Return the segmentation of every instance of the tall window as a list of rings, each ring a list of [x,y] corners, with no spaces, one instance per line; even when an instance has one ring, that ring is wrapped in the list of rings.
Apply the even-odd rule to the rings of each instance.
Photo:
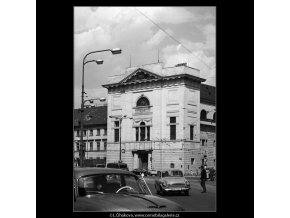
[[[93,136],[93,130],[91,128],[90,132],[90,136]]]
[[[97,134],[95,135],[100,136],[100,129],[97,129]]]
[[[147,130],[147,141],[150,141],[150,127],[148,125]]]
[[[106,152],[107,148],[107,141],[104,141],[104,149]]]
[[[81,136],[80,135],[79,130],[77,130],[77,137]]]
[[[145,141],[145,124],[146,123],[142,122],[140,124],[140,141]]]
[[[216,113],[214,113],[213,116],[213,121],[215,124],[216,120]]]
[[[90,149],[92,152],[93,148],[93,142],[90,142]]]
[[[170,117],[170,140],[176,140],[176,117]]]
[[[104,134],[102,135],[106,136],[107,134],[107,129],[104,129]]]
[[[190,140],[193,140],[194,138],[194,126],[192,125],[190,125]]]
[[[120,128],[114,130],[114,136],[115,142],[119,142],[119,129]],[[115,127],[119,127],[119,121],[115,121],[114,124],[115,122]]]
[[[137,105],[137,107],[142,106],[149,106],[150,105],[149,100],[145,97],[140,97],[142,98],[138,99],[136,107]]]
[[[97,151],[100,151],[100,141],[97,141]]]
[[[205,120],[206,118],[206,114],[207,114],[205,110],[202,110],[200,114],[200,119],[201,119]]]
[[[86,130],[83,130],[83,135],[86,136]]]
[[[139,127],[137,127],[136,130],[136,141],[139,141]]]

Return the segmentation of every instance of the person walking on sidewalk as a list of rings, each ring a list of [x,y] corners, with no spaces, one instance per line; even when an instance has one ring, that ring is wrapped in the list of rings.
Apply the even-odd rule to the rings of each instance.
[[[207,166],[201,166],[201,175],[200,179],[201,181],[200,183],[203,189],[204,190],[200,193],[206,193],[207,189],[206,191],[206,187],[205,182],[207,178],[206,167]]]

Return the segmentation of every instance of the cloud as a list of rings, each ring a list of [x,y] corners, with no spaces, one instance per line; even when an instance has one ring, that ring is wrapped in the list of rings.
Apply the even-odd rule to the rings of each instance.
[[[210,49],[215,50],[216,46],[216,29],[214,24],[208,24],[205,26],[201,27],[201,29],[206,39],[204,49]]]
[[[155,22],[162,23],[178,24],[195,21],[196,20],[196,16],[195,15],[184,8],[178,7],[137,7],[138,11],[139,10]]]

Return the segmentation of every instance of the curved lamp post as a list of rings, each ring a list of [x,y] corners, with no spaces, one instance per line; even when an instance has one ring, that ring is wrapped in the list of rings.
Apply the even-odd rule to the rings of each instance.
[[[109,116],[109,118],[114,118],[119,121],[119,130],[120,128],[119,135],[120,149],[119,154],[119,160],[120,164],[122,162],[121,155],[121,130],[122,120],[125,119],[134,119],[131,117],[127,117],[127,115],[123,115],[122,117],[114,116]]]
[[[85,60],[88,55],[95,53],[103,52],[107,51],[111,51],[111,52],[113,55],[122,53],[120,48],[116,48],[114,49],[109,49],[94,51],[90,52],[85,55],[83,59],[82,76],[82,84],[81,101],[81,134],[80,138],[81,148],[81,157],[80,155],[81,163],[81,167],[83,167],[84,152],[83,151],[84,148],[83,143],[83,120],[84,104],[86,101],[90,101],[88,100],[84,101],[84,67],[87,63],[94,62],[98,64],[103,64],[103,60],[91,60],[87,61]]]

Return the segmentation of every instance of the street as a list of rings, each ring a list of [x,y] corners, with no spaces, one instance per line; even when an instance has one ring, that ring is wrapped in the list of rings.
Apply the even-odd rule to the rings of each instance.
[[[200,181],[199,178],[195,177],[189,177],[186,179],[190,182],[190,186],[191,188],[189,194],[189,196],[185,196],[182,194],[170,194],[163,196],[159,196],[156,192],[154,185],[154,180],[159,177],[150,176],[146,176],[145,179],[153,195],[166,198],[167,199],[171,200],[181,205],[185,210],[186,211],[193,211],[197,212],[206,211],[210,211],[215,212],[216,210],[216,182],[214,181],[207,181],[206,183],[207,193],[201,193],[202,189],[200,185]]]

